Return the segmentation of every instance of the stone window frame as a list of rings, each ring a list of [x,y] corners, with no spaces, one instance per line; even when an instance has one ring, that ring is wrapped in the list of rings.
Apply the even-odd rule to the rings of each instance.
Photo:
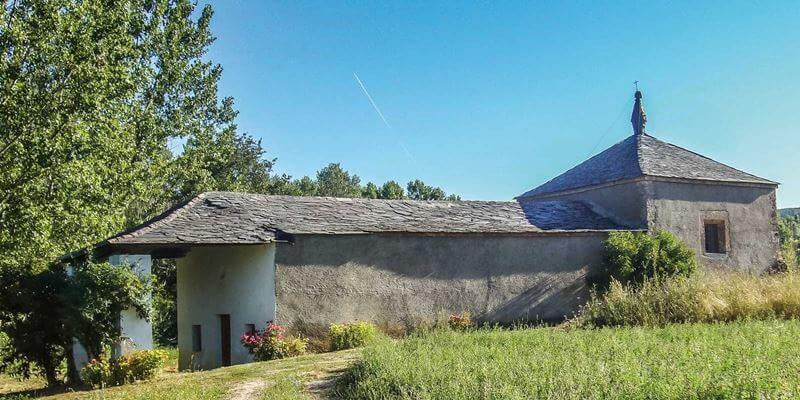
[[[701,212],[699,221],[700,243],[701,254],[706,257],[716,259],[722,259],[730,257],[733,250],[731,244],[731,225],[729,219],[728,212],[723,210],[707,210]],[[707,223],[721,223],[723,226],[723,240],[725,253],[710,253],[706,251],[706,242],[705,227]]]

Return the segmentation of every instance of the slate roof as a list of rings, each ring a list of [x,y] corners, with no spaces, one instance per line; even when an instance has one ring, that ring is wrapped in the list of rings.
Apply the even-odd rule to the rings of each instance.
[[[736,169],[675,145],[660,140],[647,134],[630,136],[555,178],[517,197],[520,198],[533,197],[565,191],[589,186],[645,176],[697,180],[712,182],[778,185],[777,183]]]
[[[227,192],[207,192],[141,225],[107,240],[101,246],[193,244],[250,244],[291,240],[292,234],[351,234],[396,232],[419,233],[532,233],[618,230],[625,229],[591,210],[586,204],[578,201],[552,201],[527,203],[492,201],[435,201],[383,200],[315,197],[279,196]]]

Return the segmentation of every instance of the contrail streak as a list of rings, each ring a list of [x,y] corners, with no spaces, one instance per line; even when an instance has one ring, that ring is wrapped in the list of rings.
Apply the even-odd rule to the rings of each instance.
[[[355,72],[352,72],[357,82],[360,86],[362,90],[365,94],[373,107],[387,127],[391,129],[390,125],[387,121],[383,114],[367,90],[365,86]]]
[[[381,119],[387,127],[387,128],[392,129],[391,125],[388,122],[368,91],[363,83],[355,72],[353,72],[354,77],[357,82],[362,90],[377,113]],[[395,137],[395,138],[400,146],[409,158],[416,164],[417,160],[399,138]]]

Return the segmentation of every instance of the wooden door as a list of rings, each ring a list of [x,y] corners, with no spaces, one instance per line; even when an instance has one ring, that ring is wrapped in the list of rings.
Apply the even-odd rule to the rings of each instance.
[[[221,352],[222,366],[231,366],[231,335],[230,314],[225,314],[220,316],[221,331]]]

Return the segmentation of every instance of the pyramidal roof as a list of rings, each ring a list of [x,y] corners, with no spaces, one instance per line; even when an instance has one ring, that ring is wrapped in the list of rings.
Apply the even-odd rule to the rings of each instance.
[[[603,151],[555,178],[517,197],[519,198],[536,197],[591,186],[647,176],[651,177],[696,180],[706,182],[777,185],[777,183],[736,169],[675,145],[662,141],[644,133],[633,135]]]

